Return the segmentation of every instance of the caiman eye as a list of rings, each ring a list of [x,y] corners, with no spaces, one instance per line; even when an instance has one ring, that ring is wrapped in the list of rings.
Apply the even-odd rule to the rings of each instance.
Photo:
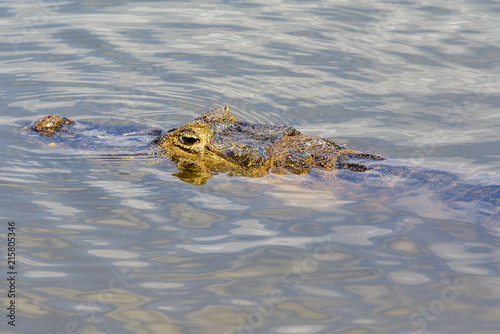
[[[189,134],[184,134],[179,136],[179,140],[182,144],[187,145],[193,145],[198,142],[199,142],[199,140],[198,138],[193,136]]]

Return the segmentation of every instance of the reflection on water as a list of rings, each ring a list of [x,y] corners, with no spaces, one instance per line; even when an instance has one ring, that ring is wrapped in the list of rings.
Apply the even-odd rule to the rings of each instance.
[[[500,17],[493,2],[353,2],[339,0],[299,2],[222,1],[202,4],[185,2],[75,2],[3,3],[0,45],[2,114],[0,183],[3,221],[17,221],[18,250],[17,327],[1,326],[4,333],[496,333],[500,327],[498,266],[500,226],[498,203],[499,170],[497,40]],[[84,148],[110,145],[126,152],[143,152],[149,140],[118,140],[110,133],[97,132],[70,147],[28,137],[21,127],[44,115],[59,114],[112,129],[116,126],[168,129],[187,122],[208,109],[230,104],[236,117],[245,121],[295,126],[303,133],[326,137],[391,158],[387,165],[396,169],[419,163],[427,173],[372,173],[370,178],[342,173],[326,179],[319,173],[303,176],[271,176],[253,179],[216,175],[201,187],[179,181],[174,164],[158,159],[113,159]]]

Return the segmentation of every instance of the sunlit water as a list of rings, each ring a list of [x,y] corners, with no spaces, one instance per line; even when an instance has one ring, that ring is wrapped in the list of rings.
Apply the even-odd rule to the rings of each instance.
[[[412,1],[408,2],[352,1],[265,2],[249,1],[208,2],[32,2],[4,1],[0,13],[1,181],[2,255],[6,259],[7,221],[16,221],[16,327],[7,324],[7,285],[2,285],[1,333],[498,333],[500,329],[499,228],[498,201],[468,200],[442,191],[429,181],[413,184],[404,178],[385,177],[380,180],[353,180],[345,173],[325,184],[319,175],[250,179],[217,175],[201,187],[179,181],[174,163],[157,158],[115,159],[99,157],[98,152],[49,145],[50,141],[32,141],[21,130],[26,124],[45,115],[58,114],[104,126],[141,126],[168,130],[216,106],[231,105],[235,117],[246,121],[294,126],[304,133],[330,138],[351,147],[389,157],[392,164],[410,164],[451,173],[462,183],[481,189],[499,186],[500,157],[499,112],[500,14],[497,3],[485,1]],[[9,277],[3,259],[2,281]]]

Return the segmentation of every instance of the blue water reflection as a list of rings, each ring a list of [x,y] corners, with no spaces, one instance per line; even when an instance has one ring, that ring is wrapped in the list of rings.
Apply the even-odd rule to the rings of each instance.
[[[5,333],[491,333],[498,331],[498,266],[500,227],[498,196],[500,161],[498,70],[500,16],[494,2],[360,2],[316,1],[292,2],[221,1],[209,3],[177,1],[41,2],[37,3],[5,2],[0,10],[2,33],[0,40],[1,153],[0,180],[3,221],[16,221],[18,241],[17,327],[1,325]],[[147,152],[148,138],[123,141],[100,129],[126,126],[166,130],[189,121],[208,109],[229,104],[237,118],[252,122],[295,126],[304,133],[325,137],[391,158],[386,164],[394,169],[415,166],[431,173],[437,180],[413,174],[380,173],[371,178],[343,174],[327,179],[319,173],[303,176],[270,176],[254,179],[216,175],[201,187],[179,181],[174,163],[158,158],[115,159],[101,156],[100,142],[123,154]],[[68,146],[50,139],[33,138],[21,130],[29,122],[52,113],[99,125],[86,139]]]

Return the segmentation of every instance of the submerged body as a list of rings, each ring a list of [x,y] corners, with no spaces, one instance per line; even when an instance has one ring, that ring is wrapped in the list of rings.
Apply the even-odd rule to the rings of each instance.
[[[42,136],[34,135],[40,139],[49,137],[50,145],[57,143],[79,149],[112,151],[111,157],[131,157],[139,155],[155,155],[166,156],[176,163],[180,172],[173,175],[186,182],[199,185],[206,183],[209,178],[220,172],[235,176],[261,177],[270,173],[303,175],[315,170],[328,172],[319,174],[339,176],[342,180],[374,189],[386,189],[385,193],[394,191],[398,192],[425,187],[430,189],[440,197],[452,202],[467,202],[479,200],[495,207],[500,207],[500,186],[496,184],[484,186],[464,183],[456,174],[433,169],[417,167],[398,161],[386,160],[376,155],[362,153],[344,148],[328,139],[302,134],[294,127],[256,124],[237,121],[230,113],[229,106],[209,111],[186,124],[163,133],[159,130],[146,129],[135,126],[105,126],[92,123],[78,122],[60,116],[47,116],[26,127],[28,131]]]
[[[218,172],[224,172],[229,174],[256,177],[263,176],[269,173],[282,174],[308,174],[314,167],[328,170],[343,168],[358,172],[366,171],[367,167],[359,163],[349,162],[353,159],[383,160],[378,156],[349,150],[328,139],[302,134],[293,127],[247,123],[238,121],[230,114],[229,106],[224,108],[218,108],[207,112],[191,122],[166,132],[152,141],[151,145],[177,163],[180,170],[198,172],[208,177]],[[57,116],[46,116],[26,128],[49,137],[62,133],[67,137],[77,133],[72,130],[79,124],[74,121]],[[137,133],[153,135],[158,133],[154,131],[145,131]]]

